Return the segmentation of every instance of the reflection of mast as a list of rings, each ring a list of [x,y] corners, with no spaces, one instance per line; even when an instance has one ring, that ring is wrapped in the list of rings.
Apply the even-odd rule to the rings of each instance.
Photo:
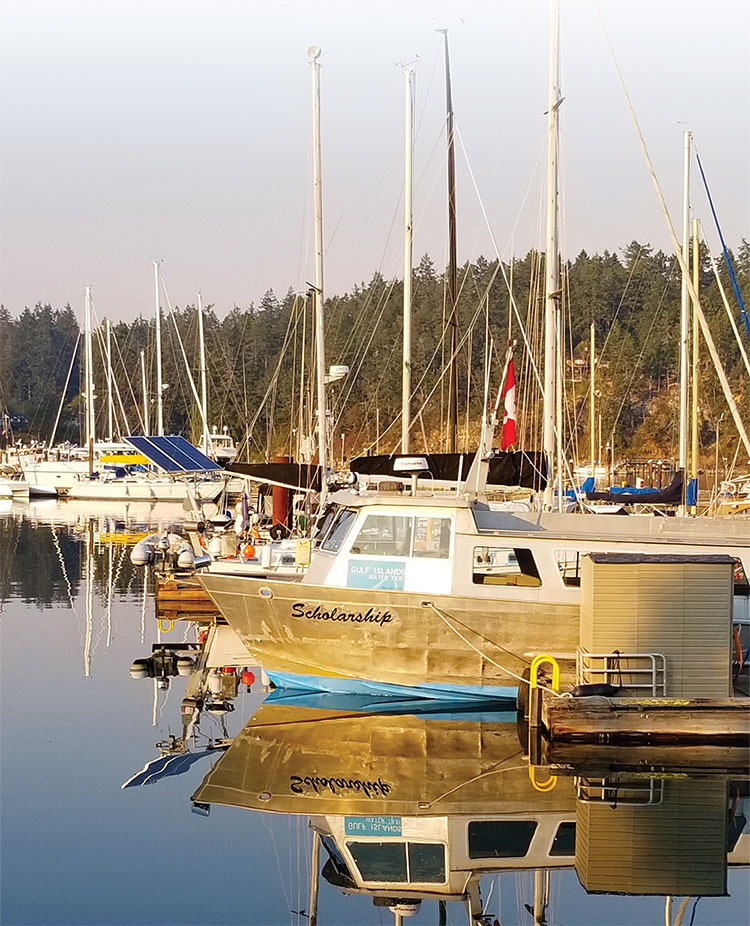
[[[142,645],[145,641],[145,620],[147,596],[149,581],[149,566],[147,563],[144,567],[143,577],[144,575],[141,615],[141,636],[140,641]]]
[[[546,911],[549,901],[549,877],[550,873],[548,869],[537,869],[534,873],[534,901],[533,914],[535,926],[547,926]]]
[[[111,610],[113,587],[113,546],[110,542],[108,545],[108,575],[107,598],[107,647],[111,646],[112,631]]]
[[[89,520],[86,538],[85,594],[85,604],[86,626],[84,648],[84,677],[91,677],[91,647],[92,641],[93,607],[94,568],[93,555],[93,521]]]
[[[317,831],[313,829],[313,836],[311,866],[311,879],[309,903],[309,926],[317,926],[317,909],[319,882],[320,856],[320,837]]]

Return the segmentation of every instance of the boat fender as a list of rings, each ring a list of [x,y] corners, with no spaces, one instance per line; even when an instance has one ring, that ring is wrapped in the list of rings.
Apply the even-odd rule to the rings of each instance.
[[[150,534],[137,542],[131,551],[130,556],[131,563],[136,566],[145,566],[153,563],[154,557],[154,547],[159,538],[160,534]]]
[[[195,559],[192,547],[187,541],[183,541],[177,555],[177,564],[179,568],[186,569],[194,568],[195,563],[194,562]]]
[[[193,568],[198,569],[203,568],[209,565],[213,561],[209,555],[203,555],[201,556],[194,556],[193,561]]]
[[[188,676],[192,673],[194,666],[194,661],[189,657],[183,656],[177,658],[177,671],[179,676]]]
[[[573,697],[612,697],[616,696],[620,689],[610,684],[604,683],[595,683],[593,684],[585,684],[577,685],[572,689],[571,693]]]
[[[131,664],[130,671],[130,676],[135,679],[142,678],[148,678],[151,674],[150,670],[151,662],[149,659],[137,659]]]

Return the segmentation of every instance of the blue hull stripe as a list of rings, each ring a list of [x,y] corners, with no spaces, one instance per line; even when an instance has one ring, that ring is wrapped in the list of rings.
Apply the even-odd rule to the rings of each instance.
[[[428,683],[416,686],[410,686],[338,677],[307,675],[270,671],[266,674],[276,687],[298,691],[380,695],[390,697],[447,700],[488,700],[515,701],[517,694],[517,687],[508,686],[472,685],[463,685]]]

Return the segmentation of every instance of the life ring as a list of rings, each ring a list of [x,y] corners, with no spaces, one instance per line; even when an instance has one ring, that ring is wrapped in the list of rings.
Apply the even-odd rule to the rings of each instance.
[[[241,551],[243,556],[248,559],[252,559],[256,554],[256,549],[252,544],[248,542],[243,546]]]
[[[253,525],[250,532],[252,539],[256,542],[260,540],[260,533],[258,527],[255,525]]]
[[[207,550],[208,549],[206,541],[203,534],[199,534],[199,543],[201,547],[205,550]]]

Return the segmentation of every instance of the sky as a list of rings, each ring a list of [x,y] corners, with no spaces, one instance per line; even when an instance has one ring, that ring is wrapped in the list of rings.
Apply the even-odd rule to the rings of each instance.
[[[427,252],[439,270],[447,263],[445,108],[441,28],[448,28],[457,142],[458,260],[519,256],[543,243],[549,13],[547,0],[347,0],[0,0],[1,151],[0,170],[0,300],[14,317],[37,301],[82,312],[84,285],[91,285],[98,319],[126,320],[153,313],[153,260],[159,260],[170,304],[184,306],[201,297],[222,316],[234,306],[258,305],[265,292],[303,291],[313,278],[310,45],[321,46],[325,295],[342,294],[380,272],[387,278],[403,275],[404,64],[415,62],[417,127],[414,157],[414,261]],[[601,13],[677,230],[681,236],[683,131],[692,130],[729,247],[750,236],[750,5],[743,0],[599,0],[561,0],[561,243],[563,256],[621,250],[634,239],[668,251],[672,246],[604,36]],[[720,246],[694,164],[691,200],[712,252]]]

